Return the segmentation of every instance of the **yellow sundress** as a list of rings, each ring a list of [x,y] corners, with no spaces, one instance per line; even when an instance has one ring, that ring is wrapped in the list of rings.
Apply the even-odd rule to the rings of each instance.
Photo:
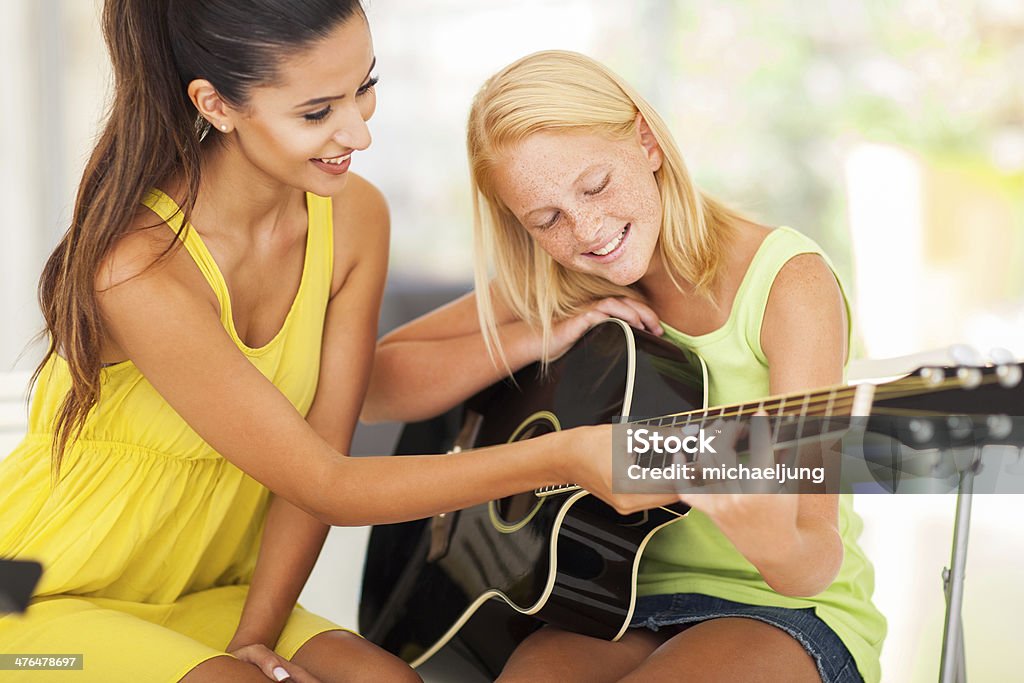
[[[169,406],[129,360],[103,369],[101,398],[63,462],[60,483],[50,489],[50,449],[54,416],[70,382],[66,361],[54,355],[42,372],[31,405],[26,439],[0,464],[0,557],[38,560],[45,570],[27,614],[0,616],[0,654],[83,654],[83,671],[2,671],[3,681],[73,680],[135,683],[177,681],[200,662],[223,653],[237,627],[256,561],[269,495],[268,490],[220,456]],[[222,323],[243,354],[306,416],[318,383],[322,334],[334,263],[331,199],[307,194],[308,230],[301,284],[280,332],[262,348],[247,348],[234,329],[228,288],[215,262],[194,228],[187,231],[183,244],[215,292],[220,304]],[[296,606],[277,644],[277,653],[289,658],[314,635],[340,627]],[[176,231],[183,219],[175,203],[160,191],[151,191],[143,202]]]

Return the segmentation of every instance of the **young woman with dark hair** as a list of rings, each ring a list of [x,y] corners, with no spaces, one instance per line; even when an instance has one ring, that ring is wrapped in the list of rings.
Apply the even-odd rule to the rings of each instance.
[[[609,428],[587,428],[499,448],[447,456],[347,458],[369,373],[389,247],[386,203],[373,185],[348,172],[352,156],[371,144],[367,121],[375,110],[375,59],[366,18],[355,0],[107,0],[102,21],[113,64],[114,92],[109,117],[84,172],[69,230],[46,263],[39,290],[50,348],[35,374],[28,435],[0,465],[0,557],[41,560],[46,571],[26,617],[0,617],[0,652],[83,653],[85,681],[251,681],[291,677],[297,681],[413,680],[417,676],[397,659],[295,604],[331,524],[359,525],[419,518],[545,485],[576,481],[625,512],[665,501],[665,497],[615,496],[610,492],[611,462],[590,454],[612,448]]]

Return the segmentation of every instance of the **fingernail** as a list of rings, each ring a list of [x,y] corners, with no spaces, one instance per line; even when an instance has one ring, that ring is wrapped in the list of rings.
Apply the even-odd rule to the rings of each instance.
[[[282,681],[290,677],[288,673],[283,667],[278,666],[273,669],[272,673],[277,681]]]

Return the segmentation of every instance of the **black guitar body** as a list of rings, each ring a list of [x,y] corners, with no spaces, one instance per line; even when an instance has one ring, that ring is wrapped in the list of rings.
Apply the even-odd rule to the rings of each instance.
[[[446,645],[456,648],[487,675],[496,677],[514,648],[544,622],[603,639],[617,639],[627,628],[633,611],[637,568],[643,547],[657,529],[681,518],[687,509],[682,505],[623,516],[581,489],[540,496],[532,491],[428,520],[374,527],[367,556],[360,608],[360,630],[368,639],[417,666]],[[635,331],[617,320],[596,325],[570,352],[551,364],[545,376],[536,364],[516,373],[515,381],[496,384],[469,401],[463,409],[464,417],[482,416],[471,444],[473,448],[510,442],[576,426],[610,422],[627,415],[633,418],[702,409],[706,401],[706,370],[701,360],[658,338]],[[438,422],[409,426],[399,444],[399,453],[443,452],[451,447],[452,419],[447,427]],[[595,453],[593,457],[610,457],[611,453]]]

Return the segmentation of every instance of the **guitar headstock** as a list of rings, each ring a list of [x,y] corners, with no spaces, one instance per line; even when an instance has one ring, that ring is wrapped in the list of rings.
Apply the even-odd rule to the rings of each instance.
[[[977,352],[967,346],[954,346],[948,351],[954,364],[923,366],[904,378],[877,386],[871,412],[871,424],[875,427],[887,421],[892,423],[882,430],[914,449],[937,448],[952,448],[1001,444],[1020,446],[1024,444],[1024,365],[1005,349],[994,349],[988,354],[992,362],[986,363]]]

